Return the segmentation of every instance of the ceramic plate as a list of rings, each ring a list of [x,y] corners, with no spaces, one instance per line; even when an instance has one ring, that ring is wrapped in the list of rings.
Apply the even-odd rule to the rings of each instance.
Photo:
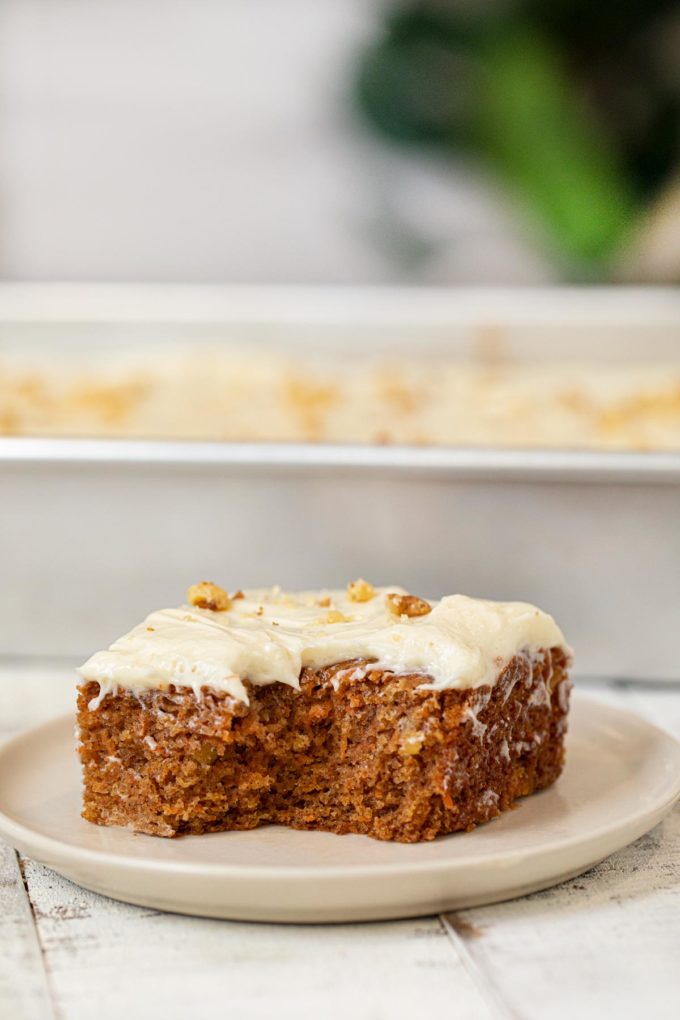
[[[472,832],[452,835],[418,845],[389,844],[358,836],[300,832],[272,826],[246,832],[213,834],[166,840],[88,824],[79,817],[80,779],[71,717],[59,719],[12,740],[0,750],[0,835],[17,849],[88,889],[125,901],[170,911],[233,919],[290,922],[342,922],[423,915],[511,898],[547,887],[579,873],[649,830],[665,815],[680,795],[680,745],[665,733],[633,715],[577,695],[572,707],[566,771],[554,787],[521,801],[517,809]]]

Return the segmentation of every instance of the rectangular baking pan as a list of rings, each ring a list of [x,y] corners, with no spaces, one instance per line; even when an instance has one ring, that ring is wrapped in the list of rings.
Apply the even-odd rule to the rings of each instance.
[[[181,603],[187,584],[208,577],[231,589],[276,583],[289,588],[343,585],[358,575],[378,583],[400,583],[416,593],[433,596],[450,592],[535,602],[555,615],[575,649],[577,674],[662,681],[680,679],[680,453],[598,452],[256,443],[214,443],[2,438],[0,442],[0,557],[3,585],[0,626],[0,655],[81,657],[112,640],[154,607]],[[680,296],[673,290],[411,291],[407,290],[3,285],[0,289],[0,350],[34,349],[54,358],[63,352],[209,341],[290,348],[414,355],[432,350],[475,358],[481,335],[501,336],[505,357],[680,360]]]

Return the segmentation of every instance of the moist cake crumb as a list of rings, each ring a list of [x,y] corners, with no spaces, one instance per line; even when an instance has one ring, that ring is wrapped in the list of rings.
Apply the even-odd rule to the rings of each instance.
[[[197,623],[172,616],[152,632],[139,628],[84,666],[78,700],[78,720],[84,780],[83,817],[96,824],[123,826],[155,836],[248,829],[271,823],[413,843],[487,822],[525,796],[552,784],[562,771],[569,693],[569,650],[551,618],[524,604],[477,603],[458,596],[432,603],[424,615],[394,617],[388,607],[388,596],[410,597],[400,589],[377,589],[369,602],[352,601],[351,592],[328,595],[342,617],[350,606],[364,617],[327,623],[315,631],[306,621],[319,612],[308,604],[310,594],[247,593],[227,611],[200,610]],[[219,649],[230,650],[230,628],[236,628],[239,648],[248,635],[254,645],[247,676],[238,677],[239,685],[189,684],[177,659],[175,681],[153,674],[156,642],[177,638],[177,627],[184,643],[198,632],[194,669],[205,679]],[[506,621],[522,645],[496,663],[492,674],[464,671],[445,685],[440,661],[459,661],[451,652],[475,631],[469,621],[456,627],[457,614]],[[294,682],[283,674],[264,680],[253,664],[272,632],[289,653],[297,639],[303,659],[321,655],[326,642],[351,645],[353,627],[358,655],[323,664],[303,664]],[[395,628],[403,630],[407,648],[432,645],[432,668],[396,670],[384,661],[386,641]],[[526,643],[526,634],[555,635],[555,643],[538,647]],[[502,635],[495,634],[488,655],[502,646]],[[253,604],[262,608],[265,620],[248,611]],[[438,646],[431,621],[443,632]],[[118,663],[117,682],[109,682]]]

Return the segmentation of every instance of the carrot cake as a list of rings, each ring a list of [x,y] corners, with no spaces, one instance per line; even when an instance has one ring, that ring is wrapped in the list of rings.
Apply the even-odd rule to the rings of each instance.
[[[680,450],[680,364],[671,362],[543,361],[501,359],[460,359],[419,349],[417,357],[397,353],[388,359],[347,353],[344,357],[299,351],[295,357],[267,348],[192,346],[188,349],[168,347],[135,352],[90,352],[81,360],[72,355],[0,350],[0,435],[202,440],[236,442],[327,442],[437,446],[666,450]]]
[[[376,588],[360,579],[343,591],[287,593],[277,588],[231,594],[207,581],[191,587],[187,606],[157,611],[106,650],[98,652],[80,669],[78,719],[84,780],[84,818],[96,824],[120,826],[158,836],[253,828],[268,823],[414,843],[489,821],[522,797],[554,783],[562,769],[570,684],[567,672],[571,652],[552,617],[525,602],[498,603],[453,595],[429,602],[397,587]]]

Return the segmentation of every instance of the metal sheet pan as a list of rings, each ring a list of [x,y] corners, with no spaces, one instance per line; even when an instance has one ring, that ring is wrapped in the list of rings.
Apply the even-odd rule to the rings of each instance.
[[[448,449],[329,445],[178,443],[83,440],[0,439],[0,555],[3,583],[0,654],[79,656],[113,639],[151,608],[181,601],[187,584],[206,576],[233,588],[277,583],[289,587],[334,586],[361,575],[377,582],[398,582],[423,595],[450,592],[534,601],[555,614],[576,650],[577,673],[660,680],[680,678],[680,454]],[[26,287],[0,288],[0,345],[48,344],[52,354],[71,345],[176,341],[199,336],[292,344],[389,344],[390,350],[432,344],[474,351],[473,331],[492,322],[503,330],[512,356],[680,358],[680,300],[675,292],[433,292],[82,288]]]

